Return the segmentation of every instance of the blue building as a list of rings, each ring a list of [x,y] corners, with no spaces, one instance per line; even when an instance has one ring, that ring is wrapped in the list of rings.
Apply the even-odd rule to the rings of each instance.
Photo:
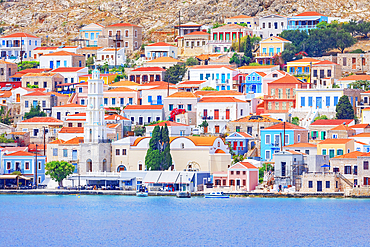
[[[252,136],[245,132],[235,132],[226,137],[226,141],[230,143],[231,143],[231,148],[237,156],[238,155],[243,155],[248,152],[248,144],[250,140],[254,139]],[[253,148],[253,147],[254,146],[250,147]]]
[[[3,172],[5,174],[10,174],[15,171],[20,171],[24,177],[28,177],[33,179],[33,183],[35,183],[36,173],[35,171],[36,167],[36,158],[35,154],[23,151],[19,151],[3,155],[2,164],[4,169]],[[45,156],[37,156],[37,182],[40,183],[44,181],[45,177],[45,160],[46,160]]]
[[[242,92],[247,93],[251,91],[252,91],[256,94],[257,93],[262,93],[262,86],[263,76],[267,75],[266,74],[262,72],[253,72],[251,73],[245,77],[245,81],[242,83],[241,84]]]
[[[283,146],[291,145],[297,143],[308,143],[308,135],[309,131],[299,126],[292,124],[288,122],[283,122],[260,130],[261,136],[261,159],[265,161],[271,161],[274,153],[280,152],[282,147]],[[282,145],[285,140],[285,144],[286,145]],[[285,132],[285,139],[284,137],[284,131]]]
[[[306,30],[313,29],[317,28],[317,24],[323,21],[328,23],[328,17],[316,12],[312,11],[308,12],[304,12],[290,18],[288,18],[288,23],[287,30]]]

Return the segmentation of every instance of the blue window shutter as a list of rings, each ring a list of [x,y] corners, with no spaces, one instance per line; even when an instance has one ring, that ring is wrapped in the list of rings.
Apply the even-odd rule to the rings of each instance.
[[[330,106],[330,96],[326,96],[326,106]]]

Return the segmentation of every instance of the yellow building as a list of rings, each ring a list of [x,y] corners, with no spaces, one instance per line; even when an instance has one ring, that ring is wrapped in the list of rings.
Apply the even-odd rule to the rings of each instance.
[[[100,74],[100,78],[104,80],[104,84],[110,84],[114,83],[114,79],[116,78],[117,74]],[[93,76],[90,74],[86,75],[84,75],[79,77],[79,81],[80,83],[85,82],[87,82],[89,77],[91,78]]]
[[[320,60],[318,60],[311,58],[302,58],[304,59],[294,60],[296,61],[287,62],[287,70],[289,74],[294,75],[299,79],[304,80],[302,81],[310,82],[311,73],[312,67],[312,65],[320,62]]]
[[[255,58],[257,63],[262,64],[266,64],[268,65],[273,64],[273,57],[277,54],[281,54],[284,50],[286,44],[291,42],[283,38],[279,37],[270,37],[260,41],[260,47],[258,52],[257,53]]]
[[[329,158],[332,158],[341,155],[349,153],[353,151],[354,151],[354,139],[327,139],[317,144],[317,154],[324,155],[329,155]]]

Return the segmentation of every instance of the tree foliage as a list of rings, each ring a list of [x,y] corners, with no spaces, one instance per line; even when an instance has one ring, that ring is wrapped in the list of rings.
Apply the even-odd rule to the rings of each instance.
[[[135,126],[134,131],[133,129],[135,136],[143,136],[145,132],[145,127],[139,126]]]
[[[158,125],[154,127],[149,145],[145,159],[145,163],[147,170],[167,170],[171,167],[172,163],[172,157],[170,153],[170,143],[168,128],[166,123],[165,126],[161,128]]]
[[[235,155],[231,158],[233,159],[232,164],[235,164],[244,160],[244,156],[242,155]]]
[[[274,167],[270,164],[266,163],[264,163],[262,167],[259,168],[259,183],[262,183],[263,182],[264,174],[265,171],[274,171]]]
[[[13,139],[9,139],[5,137],[5,133],[4,133],[0,135],[0,143],[14,143],[14,140]]]
[[[89,56],[91,57],[87,58],[86,62],[86,66],[89,67],[93,66],[94,64],[94,57],[93,56]]]
[[[63,180],[73,173],[74,169],[75,171],[75,166],[67,162],[63,161],[52,161],[45,164],[46,173],[44,174],[49,175],[50,175],[51,178],[59,183],[59,186],[63,187]]]
[[[293,117],[292,120],[292,124],[299,126],[299,118],[297,117]]]
[[[229,63],[232,64],[236,64],[238,67],[241,63],[241,61],[239,55],[235,52],[231,58],[230,57]]]
[[[194,66],[199,64],[199,63],[198,59],[197,59],[193,57],[189,57],[186,61],[186,66]]]
[[[179,65],[177,64],[167,69],[166,72],[164,80],[167,82],[171,83],[176,84],[182,80],[187,70],[185,66],[186,65]]]
[[[314,121],[319,120],[325,120],[330,119],[325,115],[321,115],[317,116],[314,120]]]
[[[256,50],[258,46],[260,41],[261,41],[261,38],[255,35],[252,37],[251,37],[248,35],[243,37],[242,38],[233,40],[232,43],[231,50],[240,52],[244,52],[246,42],[247,42],[248,37],[249,37],[251,45],[252,45],[252,50],[254,51]],[[240,47],[239,45],[240,42]]]
[[[37,107],[31,107],[30,112],[26,113],[25,112],[24,119],[29,119],[35,117],[46,117],[46,113],[42,111],[41,112],[41,108],[40,105],[35,106]]]
[[[207,87],[204,87],[200,90],[203,91],[218,91],[216,89],[209,86],[205,86]]]
[[[366,80],[357,80],[357,81],[350,83],[349,86],[354,89],[364,89],[366,91],[370,90],[370,81]]]
[[[354,119],[355,115],[354,114],[354,110],[349,100],[348,96],[344,95],[339,99],[339,101],[336,107],[336,118],[339,119]]]
[[[7,111],[5,107],[3,106],[1,106],[0,111],[0,122],[8,125],[11,124],[11,120],[9,116],[10,110]]]
[[[40,63],[37,61],[23,61],[22,63],[18,63],[18,71],[23,71],[21,70],[36,68],[38,67]]]

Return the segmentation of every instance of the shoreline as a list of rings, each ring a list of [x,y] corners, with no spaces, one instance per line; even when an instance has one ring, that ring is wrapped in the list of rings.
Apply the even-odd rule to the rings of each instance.
[[[302,193],[296,192],[292,193],[288,193],[256,192],[229,192],[227,193],[223,193],[232,197],[243,197],[276,198],[370,198],[370,195],[354,195],[346,196],[344,192],[322,193]],[[136,196],[136,191],[124,191],[116,190],[118,191],[102,190],[80,190],[82,191],[74,190],[54,190],[37,189],[33,190],[0,190],[0,195],[78,195],[76,194],[85,195],[109,195],[132,196]],[[147,194],[150,196],[176,196],[176,192],[163,192],[151,191]],[[205,193],[203,192],[193,192],[191,196],[199,197],[203,197]]]

